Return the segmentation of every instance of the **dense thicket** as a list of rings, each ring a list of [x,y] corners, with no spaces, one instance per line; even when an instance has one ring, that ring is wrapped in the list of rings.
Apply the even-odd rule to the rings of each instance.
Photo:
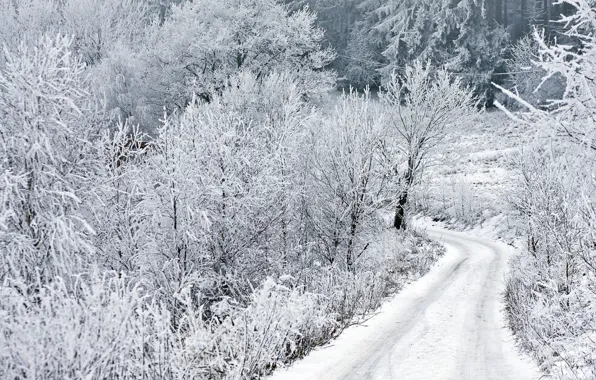
[[[509,78],[508,72],[519,73],[514,66],[506,63],[513,55],[508,46],[531,34],[535,28],[543,30],[548,40],[566,39],[564,24],[558,22],[561,16],[573,13],[573,7],[565,2],[559,3],[554,0],[468,0],[422,1],[398,0],[385,1],[371,0],[351,0],[299,1],[290,2],[296,9],[306,4],[318,14],[317,23],[325,32],[325,42],[334,47],[338,54],[331,65],[339,74],[343,84],[359,87],[383,85],[394,70],[404,73],[404,67],[417,59],[430,60],[436,65],[462,76],[489,105],[494,93],[491,82],[506,83]]]
[[[419,61],[387,88],[387,101],[372,100],[368,93],[347,92],[319,108],[314,101],[333,85],[335,73],[325,70],[334,53],[323,45],[323,31],[314,25],[315,16],[308,10],[293,11],[271,0],[170,2],[73,0],[63,1],[29,0],[20,2],[0,1],[0,36],[5,46],[0,63],[0,378],[80,379],[167,378],[254,379],[337,335],[343,328],[378,307],[384,297],[427,271],[441,253],[440,247],[414,231],[392,229],[390,220],[398,204],[411,183],[402,180],[406,172],[425,166],[416,149],[423,149],[426,158],[453,124],[431,110],[439,103],[453,115],[471,113],[472,93],[453,75]],[[401,99],[411,106],[396,113]],[[420,122],[400,125],[396,118]]]
[[[560,76],[566,80],[565,92],[562,100],[549,102],[544,110],[536,108],[529,102],[509,91],[509,95],[523,106],[524,111],[513,116],[516,120],[538,130],[546,131],[551,138],[538,140],[535,147],[519,158],[520,185],[513,200],[523,224],[523,230],[527,239],[527,247],[512,259],[505,298],[507,303],[510,324],[523,347],[531,352],[554,379],[593,379],[596,375],[594,333],[596,326],[596,262],[595,237],[596,215],[594,207],[596,188],[594,176],[594,131],[595,87],[592,79],[596,71],[596,43],[593,27],[596,23],[593,2],[586,0],[565,0],[566,5],[574,7],[576,11],[564,21],[569,23],[568,37],[581,40],[583,46],[580,50],[568,45],[549,45],[537,34],[538,64],[547,77]]]

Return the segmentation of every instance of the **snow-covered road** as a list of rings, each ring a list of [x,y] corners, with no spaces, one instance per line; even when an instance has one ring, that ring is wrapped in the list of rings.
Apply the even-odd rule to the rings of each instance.
[[[505,325],[502,308],[503,277],[509,252],[507,245],[461,233],[428,227],[430,236],[446,244],[447,253],[428,274],[405,289],[386,303],[376,315],[363,325],[351,327],[329,345],[320,348],[289,368],[277,370],[269,380],[387,380],[391,379],[406,380],[510,380],[537,379],[541,375],[530,360],[519,355],[514,345],[512,337]]]

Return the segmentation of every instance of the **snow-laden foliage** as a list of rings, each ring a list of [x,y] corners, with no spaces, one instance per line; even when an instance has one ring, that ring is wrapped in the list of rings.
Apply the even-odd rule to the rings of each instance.
[[[514,202],[526,227],[527,248],[512,259],[512,271],[508,279],[506,296],[510,322],[522,345],[538,358],[543,368],[555,378],[566,379],[592,379],[596,375],[594,333],[596,318],[594,313],[596,282],[594,232],[595,223],[594,202],[596,187],[594,172],[594,89],[593,79],[596,72],[596,41],[594,35],[596,20],[592,0],[563,0],[577,9],[575,14],[562,18],[567,28],[567,37],[581,41],[581,47],[546,44],[539,33],[534,34],[539,47],[539,59],[535,62],[545,73],[543,82],[557,75],[565,79],[566,85],[563,99],[549,101],[547,109],[538,109],[515,93],[503,90],[523,107],[524,111],[512,116],[517,120],[539,130],[545,130],[552,135],[548,147],[540,146],[520,159],[521,184]]]
[[[388,106],[353,92],[340,98],[336,109],[326,113],[314,107],[310,96],[327,87],[334,76],[321,69],[333,55],[321,47],[321,31],[313,27],[314,16],[305,10],[291,13],[277,2],[190,2],[171,7],[165,2],[68,0],[47,3],[32,1],[2,3],[6,25],[0,25],[4,47],[0,68],[0,378],[85,379],[160,378],[255,379],[332,338],[379,306],[383,298],[427,271],[442,250],[423,236],[392,229],[383,218],[395,202],[395,168],[404,157],[390,148],[396,144],[387,122]],[[149,124],[158,126],[147,135],[140,131]],[[189,73],[204,64],[199,76]],[[6,32],[13,26],[17,38]]]
[[[510,57],[507,61],[509,76],[506,85],[510,90],[536,107],[546,105],[549,100],[557,99],[561,99],[565,85],[561,76],[556,74],[547,80],[543,82],[546,71],[539,66],[539,44],[536,39],[527,35],[510,48]],[[503,101],[510,107],[517,107],[518,103],[506,97]]]
[[[89,210],[84,202],[92,189],[93,174],[98,171],[99,163],[95,147],[90,141],[98,131],[98,119],[94,104],[88,94],[84,75],[84,64],[70,52],[71,39],[64,37],[43,38],[30,48],[23,44],[16,55],[7,55],[6,68],[0,75],[0,192],[2,199],[0,206],[0,263],[3,268],[0,279],[13,278],[31,280],[40,276],[45,279],[69,270],[76,271],[80,266],[80,261],[92,260],[93,246],[91,240],[94,230],[87,220]]]
[[[395,144],[387,146],[385,153],[394,169],[394,176],[398,177],[399,189],[396,194],[394,226],[399,229],[406,227],[407,217],[408,198],[414,185],[418,182],[426,166],[432,163],[433,155],[451,130],[455,127],[455,123],[467,123],[476,113],[476,101],[471,90],[465,86],[462,79],[454,76],[445,70],[434,71],[430,64],[419,61],[406,68],[404,76],[400,76],[394,71],[386,87],[387,91],[382,97],[382,102],[387,105],[390,128]]]
[[[591,175],[594,166],[583,166],[581,159],[543,153],[534,153],[524,159],[522,168],[523,184],[515,203],[524,221],[527,240],[527,251],[514,257],[511,263],[512,270],[508,279],[506,297],[510,323],[524,347],[536,356],[544,369],[555,378],[566,379],[590,379],[596,375],[594,341],[594,331],[596,320],[594,311],[596,283],[594,237],[595,216],[593,207],[596,185]]]
[[[185,109],[194,94],[206,100],[228,85],[231,77],[240,70],[251,72],[260,78],[274,71],[292,71],[300,81],[301,91],[310,96],[319,94],[333,84],[333,75],[322,70],[334,57],[331,50],[322,48],[323,31],[314,26],[315,17],[308,9],[291,13],[276,0],[254,0],[249,2],[233,0],[205,0],[196,2],[187,2],[173,8],[172,15],[149,39],[147,49],[139,55],[141,60],[148,63],[144,69],[143,94],[148,97],[149,106],[157,106],[154,111],[158,116],[164,106],[168,111]]]
[[[354,92],[343,95],[337,106],[323,121],[321,127],[322,133],[313,133],[313,150],[309,163],[312,179],[311,191],[315,201],[309,204],[308,215],[317,236],[317,247],[326,261],[332,264],[340,257],[344,257],[347,269],[354,272],[355,259],[368,248],[380,224],[378,212],[381,207],[389,207],[393,203],[392,196],[395,190],[395,182],[392,168],[394,163],[387,160],[383,153],[383,141],[387,136],[386,120],[382,107],[372,101],[367,93],[362,97]]]
[[[502,69],[507,40],[506,31],[485,17],[483,2],[474,0],[444,1],[425,0],[419,1],[401,0],[382,2],[372,0],[363,2],[361,6],[364,10],[364,18],[355,30],[366,35],[353,38],[353,65],[358,67],[361,51],[366,58],[375,56],[375,48],[380,50],[385,60],[378,62],[380,72],[387,78],[396,70],[402,70],[416,60],[429,61],[434,65],[444,68],[463,77],[466,82],[482,97],[490,97],[490,83],[494,74]],[[348,71],[358,72],[356,68]]]
[[[59,33],[72,36],[74,40],[70,47],[89,65],[97,63],[111,49],[120,42],[132,45],[144,42],[147,29],[151,19],[151,10],[147,1],[141,0],[67,0],[63,1],[49,0],[26,0],[22,1],[2,0],[0,4],[0,12],[2,23],[0,23],[0,39],[10,50],[14,50],[23,42],[31,43],[40,38],[43,34],[54,35]]]
[[[288,188],[293,172],[290,158],[295,148],[294,143],[301,125],[302,105],[295,83],[287,76],[275,74],[264,80],[261,97],[253,91],[260,87],[252,74],[246,74],[236,79],[238,85],[213,98],[210,103],[194,102],[180,118],[168,118],[158,132],[146,157],[141,158],[139,178],[141,199],[135,207],[143,220],[139,226],[142,235],[140,264],[145,270],[155,274],[156,289],[170,295],[189,283],[204,283],[213,278],[209,273],[223,276],[237,272],[258,281],[271,265],[283,265],[283,253],[292,248],[282,241],[294,197]]]
[[[159,126],[164,107],[168,112],[181,111],[189,105],[194,95],[207,99],[227,87],[231,78],[239,71],[252,71],[259,79],[274,71],[291,71],[296,78],[300,78],[301,90],[305,96],[316,97],[334,84],[335,76],[331,71],[324,70],[334,57],[333,49],[323,47],[323,31],[314,25],[315,15],[307,9],[291,12],[281,3],[275,0],[240,2],[234,0],[193,2],[189,1],[160,2],[141,0],[67,0],[63,1],[29,0],[22,1],[2,0],[0,4],[0,41],[9,52],[15,52],[20,43],[29,44],[46,35],[53,36],[57,34],[72,36],[71,50],[86,63],[92,78],[92,91],[104,98],[104,105],[114,120],[112,128],[120,121],[129,120],[135,124],[141,124],[144,130],[152,132]],[[0,68],[4,63],[3,50],[0,54]]]
[[[173,344],[179,344],[170,325],[170,317],[167,310],[147,300],[142,287],[128,284],[127,280],[109,275],[99,277],[92,275],[78,277],[73,285],[68,285],[58,276],[49,284],[39,281],[30,284],[20,283],[13,288],[3,287],[0,295],[3,301],[0,307],[0,377],[5,378],[27,378],[94,379],[164,377],[172,373],[173,368],[180,364],[172,354]],[[27,295],[30,286],[37,286],[36,294]]]

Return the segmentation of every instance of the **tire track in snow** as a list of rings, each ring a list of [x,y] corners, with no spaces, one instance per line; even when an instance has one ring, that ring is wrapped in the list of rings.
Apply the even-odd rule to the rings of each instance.
[[[351,373],[342,378],[345,380],[356,379],[367,379],[372,378],[373,372],[378,366],[379,362],[398,338],[406,332],[411,330],[412,326],[419,322],[421,317],[428,306],[435,302],[452,284],[456,274],[464,263],[469,258],[464,258],[453,267],[448,277],[443,283],[436,285],[431,297],[420,298],[419,303],[416,310],[411,313],[405,321],[399,321],[399,324],[389,337],[383,335],[377,342],[378,346],[373,355],[369,357],[364,358],[353,366]]]

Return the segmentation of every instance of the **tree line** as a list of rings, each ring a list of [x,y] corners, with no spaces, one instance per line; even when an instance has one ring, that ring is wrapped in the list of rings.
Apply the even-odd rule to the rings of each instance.
[[[303,1],[290,2],[296,9],[306,5],[318,13],[317,24],[325,30],[325,41],[336,50],[337,56],[331,65],[339,74],[343,85],[360,87],[381,85],[394,70],[402,71],[405,66],[417,59],[429,60],[435,66],[442,67],[462,77],[488,105],[492,105],[494,90],[490,82],[504,84],[511,79],[508,73],[514,71],[509,61],[514,55],[510,48],[521,39],[531,34],[535,28],[542,31],[549,40],[567,38],[564,33],[565,25],[559,22],[560,18],[573,12],[574,7],[566,2],[559,3],[553,0],[451,0],[429,1],[391,0],[387,1],[369,0],[333,0]]]

